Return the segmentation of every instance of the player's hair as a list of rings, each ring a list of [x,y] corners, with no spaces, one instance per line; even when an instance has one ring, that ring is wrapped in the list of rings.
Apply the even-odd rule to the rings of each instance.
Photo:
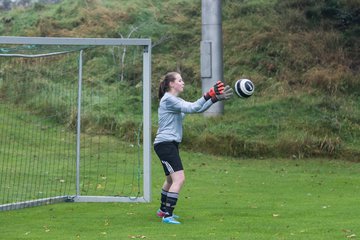
[[[176,78],[176,75],[180,73],[176,72],[168,72],[167,74],[163,76],[161,81],[160,83],[158,95],[160,101],[161,99],[168,90],[169,92],[170,87],[170,85],[169,87],[170,82],[174,82]]]

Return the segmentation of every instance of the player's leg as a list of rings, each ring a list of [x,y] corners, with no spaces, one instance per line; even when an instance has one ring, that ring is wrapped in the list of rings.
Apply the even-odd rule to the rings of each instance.
[[[181,170],[170,174],[170,176],[172,180],[172,184],[167,195],[165,216],[163,218],[163,222],[168,223],[177,224],[181,223],[175,219],[173,212],[177,203],[178,199],[179,193],[184,183],[185,179],[185,175],[183,170]]]
[[[157,212],[157,216],[162,217],[164,217],[166,213],[166,203],[169,192],[170,189],[173,183],[173,181],[170,175],[169,174],[166,178],[162,188],[161,195],[161,204],[159,209]],[[176,191],[177,191],[178,194],[184,182],[185,178],[183,173],[179,173],[181,174],[176,174],[172,176],[175,177],[177,181],[177,182],[174,186],[171,191]],[[172,213],[173,218],[179,219],[179,216]],[[171,193],[170,195],[174,196],[174,193],[172,192]],[[180,175],[180,179],[178,176],[176,175]]]
[[[168,192],[179,193],[185,181],[185,177],[184,170],[180,170],[170,174],[170,176],[172,183],[168,191]]]
[[[166,209],[166,205],[167,195],[172,184],[172,180],[169,174],[166,178],[162,187],[161,196],[161,202],[159,210],[157,212],[157,216],[162,217],[166,216],[165,215]]]
[[[169,191],[170,187],[171,187],[173,182],[171,176],[169,175],[167,176],[166,177],[164,183],[162,187],[162,189],[166,191],[167,192]]]
[[[179,154],[178,143],[174,142],[166,142],[160,143],[154,146],[154,148],[163,166],[164,171],[166,176],[166,179],[163,185],[162,199],[165,199],[165,195],[166,193],[165,212],[165,216],[163,217],[163,222],[169,223],[173,223],[178,224],[178,221],[174,220],[173,211],[177,201],[179,191],[180,191],[185,179],[183,168]],[[157,213],[158,217],[163,214],[160,208]],[[169,218],[165,221],[164,220],[165,218]]]
[[[178,201],[179,193],[184,183],[185,179],[184,171],[182,170],[170,174],[172,180],[172,184],[168,192],[167,196],[166,205],[166,209],[165,218],[167,217],[171,217],[173,216],[173,212],[175,208],[177,201]]]

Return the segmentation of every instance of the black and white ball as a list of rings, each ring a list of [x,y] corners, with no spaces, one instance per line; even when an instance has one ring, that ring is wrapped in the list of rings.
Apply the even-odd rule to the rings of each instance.
[[[240,97],[243,98],[247,98],[251,96],[254,92],[255,87],[252,81],[248,79],[241,79],[237,80],[234,86],[236,94]]]

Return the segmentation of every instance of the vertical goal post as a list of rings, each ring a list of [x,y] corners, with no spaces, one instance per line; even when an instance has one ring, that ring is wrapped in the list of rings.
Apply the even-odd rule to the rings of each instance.
[[[80,187],[81,161],[80,148],[81,142],[80,138],[81,132],[81,111],[82,103],[81,99],[82,85],[82,54],[83,50],[79,50],[79,60],[77,108],[76,145],[76,172],[75,186],[74,187],[76,194],[69,196],[52,196],[51,199],[38,199],[34,202],[30,201],[25,201],[14,203],[0,204],[0,210],[8,210],[32,206],[36,206],[51,203],[68,201],[79,202],[150,202],[151,198],[151,39],[133,38],[76,38],[54,37],[22,37],[0,36],[0,45],[35,45],[48,46],[52,45],[63,46],[82,46],[95,47],[100,46],[104,47],[121,46],[137,46],[142,47],[142,127],[142,178],[143,196],[87,196],[81,194]],[[0,57],[6,55],[11,57],[11,54],[0,54]],[[10,206],[15,204],[15,208]],[[61,52],[57,53],[53,54],[61,54]]]

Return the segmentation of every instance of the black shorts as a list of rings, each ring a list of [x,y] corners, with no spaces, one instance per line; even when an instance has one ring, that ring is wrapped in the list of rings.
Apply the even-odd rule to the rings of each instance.
[[[173,142],[164,142],[158,143],[154,145],[154,149],[160,160],[163,166],[166,177],[170,174],[178,171],[183,170],[183,168],[181,160],[179,153],[179,143],[175,141],[171,141]]]

